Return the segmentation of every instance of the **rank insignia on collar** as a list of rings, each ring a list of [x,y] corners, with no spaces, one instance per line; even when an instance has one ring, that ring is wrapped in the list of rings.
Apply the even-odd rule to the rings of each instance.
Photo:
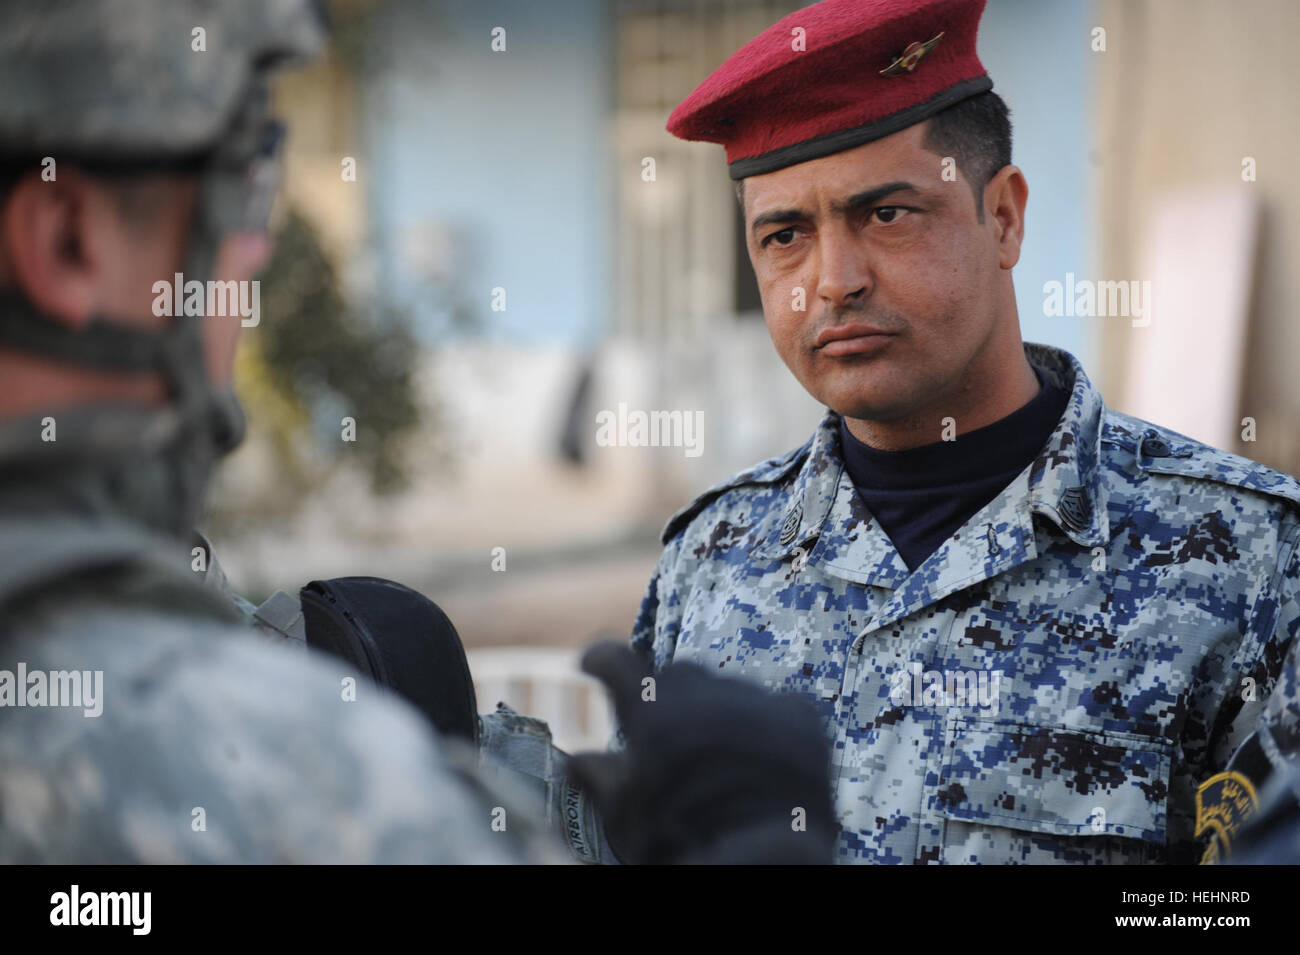
[[[797,501],[787,514],[781,530],[779,541],[781,546],[786,546],[794,540],[799,530],[802,520],[802,503]]]
[[[1062,496],[1058,507],[1059,513],[1067,526],[1076,531],[1081,531],[1086,528],[1091,517],[1091,504],[1083,487],[1071,487],[1066,490]]]
[[[904,76],[912,73],[923,59],[938,45],[944,35],[942,32],[925,43],[913,42],[904,49],[886,69],[880,71],[880,75],[888,77]]]

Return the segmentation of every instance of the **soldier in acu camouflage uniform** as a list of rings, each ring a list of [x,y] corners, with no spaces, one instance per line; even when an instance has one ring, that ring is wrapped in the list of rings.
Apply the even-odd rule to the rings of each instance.
[[[1300,485],[1291,477],[1107,408],[1077,360],[1059,349],[1022,344],[1009,273],[1018,256],[1027,191],[1022,173],[1010,164],[1010,126],[974,51],[982,0],[829,0],[785,18],[737,53],[676,110],[668,129],[683,138],[723,143],[745,207],[747,237],[774,342],[791,371],[829,410],[808,443],[711,488],[667,523],[662,556],[637,619],[632,645],[664,664],[685,659],[817,702],[832,741],[840,861],[890,863],[1063,863],[1196,862],[1204,847],[1197,795],[1255,729],[1300,623]],[[1294,687],[1261,729],[1266,756],[1283,768],[1294,747]],[[946,157],[955,157],[961,179],[944,179]],[[957,440],[945,444],[940,430],[950,415]],[[1006,155],[984,155],[1004,139]]]
[[[503,833],[469,760],[434,738],[415,710],[360,685],[355,702],[344,700],[342,680],[356,673],[337,663],[258,640],[212,566],[204,580],[189,539],[210,467],[240,437],[239,409],[227,388],[236,319],[150,318],[151,283],[182,270],[188,279],[247,279],[265,257],[264,234],[278,128],[267,113],[268,70],[316,51],[324,35],[317,11],[304,0],[103,2],[54,0],[0,7],[0,355],[0,836],[0,859],[8,862],[487,861],[557,858],[522,835],[523,818],[509,817]],[[47,706],[26,679],[56,671],[103,672],[99,709]]]

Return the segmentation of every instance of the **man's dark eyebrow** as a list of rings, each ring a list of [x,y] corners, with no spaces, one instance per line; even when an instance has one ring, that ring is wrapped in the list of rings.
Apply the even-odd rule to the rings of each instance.
[[[905,192],[920,194],[921,190],[917,186],[905,181],[894,181],[854,195],[845,200],[832,204],[832,210],[837,215],[844,215],[878,203],[879,201],[896,193]]]
[[[812,217],[806,212],[796,209],[783,209],[768,212],[756,217],[751,224],[751,232],[757,234],[763,227],[774,224],[804,221]]]
[[[831,206],[835,215],[844,215],[874,204],[887,197],[903,191],[920,195],[921,190],[913,184],[905,181],[894,181],[856,194]],[[802,221],[812,218],[811,214],[802,210],[792,208],[775,210],[757,216],[751,224],[751,232],[757,234],[764,226]]]

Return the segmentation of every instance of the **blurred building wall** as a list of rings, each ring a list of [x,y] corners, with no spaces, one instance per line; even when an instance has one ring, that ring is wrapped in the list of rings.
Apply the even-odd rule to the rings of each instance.
[[[607,131],[611,82],[608,5],[597,0],[551,0],[547,2],[392,0],[376,8],[374,23],[375,56],[366,75],[360,115],[370,166],[365,179],[371,216],[370,241],[380,260],[379,277],[388,292],[410,305],[431,335],[443,303],[431,300],[433,290],[462,303],[484,337],[515,344],[587,344],[606,321],[609,280],[609,142]],[[505,310],[493,311],[493,289],[505,289]],[[493,51],[493,29],[504,29],[505,50]]]
[[[342,158],[364,155],[358,133],[356,77],[332,46],[327,46],[322,57],[301,69],[286,72],[277,79],[275,97],[277,111],[290,119],[285,151],[285,173],[277,213],[291,206],[307,217],[334,258],[341,264],[352,261],[362,252],[366,233],[367,212],[365,187],[358,182],[343,181]]]
[[[1013,271],[1023,339],[1058,346],[1075,354],[1088,369],[1095,363],[1095,338],[1087,319],[1044,315],[1042,286],[1048,281],[1063,281],[1067,272],[1083,275],[1089,271],[1089,232],[1096,225],[1088,195],[1089,154],[1092,137],[1088,48],[1089,5],[1087,0],[989,0],[981,25],[978,52],[994,83],[994,89],[1009,105],[1013,129],[1013,162],[1024,171],[1029,187],[1025,237],[1020,261]]]
[[[1249,193],[1259,208],[1260,218],[1247,314],[1245,358],[1239,395],[1224,398],[1235,403],[1235,418],[1251,416],[1257,421],[1257,442],[1236,441],[1228,449],[1292,473],[1300,471],[1300,395],[1295,384],[1295,370],[1300,361],[1300,324],[1295,317],[1300,297],[1300,187],[1293,160],[1300,150],[1300,126],[1296,98],[1300,85],[1300,63],[1294,49],[1300,30],[1300,5],[1291,0],[1101,0],[1092,18],[1107,29],[1108,51],[1090,55],[1097,88],[1096,196],[1100,219],[1096,238],[1100,273],[1111,277],[1140,277],[1152,214],[1171,193],[1217,195],[1226,190]],[[1099,375],[1108,403],[1141,416],[1144,409],[1130,406],[1132,388],[1126,388],[1139,339],[1147,330],[1126,322],[1098,321],[1103,360]],[[1191,366],[1160,384],[1173,396],[1191,397],[1205,385],[1205,370]],[[1189,262],[1186,283],[1210,282],[1219,277]],[[1256,182],[1243,182],[1243,159],[1254,158]],[[1225,262],[1239,250],[1224,248]]]

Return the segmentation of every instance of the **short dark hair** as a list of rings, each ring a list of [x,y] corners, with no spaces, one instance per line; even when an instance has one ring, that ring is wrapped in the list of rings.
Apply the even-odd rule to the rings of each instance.
[[[1000,96],[990,90],[956,103],[932,116],[927,122],[923,144],[926,149],[941,156],[953,158],[973,191],[979,221],[983,221],[983,190],[992,177],[1011,162],[1012,132],[1008,108]]]
[[[987,91],[949,106],[928,119],[923,144],[926,149],[939,155],[953,157],[973,191],[979,222],[983,221],[983,190],[993,175],[1011,163],[1012,133],[1008,106],[995,92]],[[736,195],[743,209],[744,179],[736,181]]]

